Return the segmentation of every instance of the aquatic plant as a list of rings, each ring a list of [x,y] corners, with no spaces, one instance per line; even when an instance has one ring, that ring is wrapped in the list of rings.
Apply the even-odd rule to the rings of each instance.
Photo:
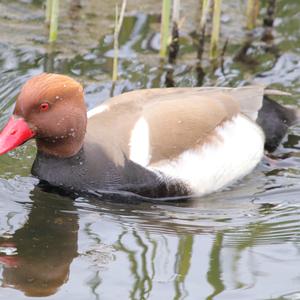
[[[205,75],[202,65],[202,58],[204,51],[205,41],[205,37],[206,27],[208,19],[210,12],[211,4],[211,0],[201,0],[201,15],[200,20],[199,33],[197,36],[198,39],[197,44],[197,63],[196,67],[197,79],[197,86],[202,86],[204,77]]]
[[[49,42],[52,43],[56,41],[57,39],[58,24],[59,6],[59,0],[47,0],[46,9],[46,22],[50,22],[49,37]]]
[[[48,26],[50,23],[51,14],[52,6],[52,0],[47,0],[46,2],[45,17],[45,22]]]
[[[263,33],[262,40],[269,43],[273,41],[273,26],[275,17],[276,5],[276,0],[268,0],[267,3],[267,7],[266,14],[263,20],[264,31]]]
[[[222,0],[214,0],[213,7],[213,13],[212,30],[210,47],[210,51],[209,56],[211,60],[216,60],[218,56],[218,49],[220,30],[221,8],[221,4]]]
[[[127,0],[123,0],[122,3],[120,14],[119,13],[118,5],[116,5],[115,12],[115,19],[114,38],[114,51],[113,64],[112,79],[113,83],[117,80],[118,76],[118,63],[119,43],[119,37],[120,31],[122,27],[125,11],[127,3]]]
[[[209,13],[211,5],[211,0],[202,0],[202,6],[200,22],[200,32],[202,32],[205,28]]]
[[[172,21],[172,28],[171,41],[169,46],[168,57],[168,62],[172,64],[175,63],[178,54],[179,48],[179,41],[180,13],[180,0],[173,0],[173,4]]]
[[[248,0],[247,4],[246,17],[247,18],[246,27],[248,30],[252,30],[255,28],[256,22],[258,16],[259,8],[259,0]]]
[[[166,58],[167,54],[168,45],[170,36],[170,24],[171,4],[171,0],[163,0],[162,5],[161,25],[161,35],[160,50],[159,54],[162,59]]]

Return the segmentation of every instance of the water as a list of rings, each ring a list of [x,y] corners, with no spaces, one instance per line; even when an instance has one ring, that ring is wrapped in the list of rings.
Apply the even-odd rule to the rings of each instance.
[[[229,189],[203,198],[181,203],[126,203],[84,198],[71,199],[65,196],[44,191],[37,184],[37,180],[30,176],[30,168],[35,155],[35,143],[29,143],[0,158],[0,299],[27,299],[38,296],[56,299],[158,299],[300,299],[300,214],[299,153],[300,127],[294,127],[276,153],[274,161],[264,160],[255,171]],[[63,6],[59,41],[54,53],[48,53],[46,29],[41,24],[44,17],[42,6],[43,1],[31,0],[14,1],[2,0],[0,4],[0,126],[4,124],[13,110],[13,104],[21,86],[28,78],[45,70],[69,74],[83,83],[85,87],[87,105],[90,109],[107,99],[111,91],[110,75],[112,63],[112,34],[114,3],[86,0],[81,10],[76,9],[75,1],[66,1]],[[242,45],[245,33],[241,25],[243,21],[241,2],[230,0],[223,4],[225,12],[222,20],[223,34],[229,41],[223,68],[213,71],[205,58],[204,64],[205,76],[203,85],[236,86],[251,82],[259,82],[294,93],[290,98],[277,98],[282,103],[297,105],[300,92],[300,45],[299,20],[300,2],[278,0],[278,11],[275,23],[275,52],[266,51],[266,44],[259,40],[264,28],[257,26],[255,42],[249,51],[253,60],[251,65],[234,61],[232,57]],[[157,52],[159,45],[158,37],[160,1],[129,1],[128,12],[120,38],[120,78],[113,93],[118,94],[127,90],[164,86],[168,69],[160,66]],[[193,86],[197,84],[192,31],[199,20],[197,13],[198,1],[191,0],[183,2],[183,13],[186,17],[181,30],[182,45],[179,59],[173,73],[175,86]],[[266,10],[262,6],[261,15]]]

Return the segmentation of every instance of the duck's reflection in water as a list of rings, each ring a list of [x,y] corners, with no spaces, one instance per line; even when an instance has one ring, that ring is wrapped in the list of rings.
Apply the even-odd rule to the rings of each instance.
[[[267,200],[257,204],[249,202],[248,198],[234,198],[234,193],[229,191],[196,202],[156,203],[143,202],[133,203],[136,199],[130,199],[132,203],[128,203],[106,200],[107,194],[100,199],[82,198],[74,199],[57,194],[45,192],[36,186],[29,196],[33,200],[27,222],[10,237],[0,238],[0,248],[8,250],[0,258],[3,267],[1,276],[2,286],[22,291],[25,295],[44,297],[56,294],[54,299],[65,299],[65,294],[71,292],[79,299],[125,299],[182,299],[196,294],[202,299],[212,299],[221,294],[228,295],[233,291],[247,293],[249,299],[254,299],[261,286],[276,280],[284,262],[288,276],[284,280],[285,286],[297,278],[299,271],[295,267],[295,261],[299,261],[299,254],[277,257],[278,250],[291,250],[291,243],[300,244],[295,242],[295,233],[299,237],[300,225],[297,206],[294,210],[288,206],[277,206],[276,201],[265,204]],[[69,281],[70,265],[79,254],[72,267],[72,274]],[[103,264],[113,261],[109,267],[102,269]],[[264,268],[265,263],[269,265],[269,271]],[[265,278],[261,278],[262,271],[266,274]],[[106,254],[114,256],[107,259]],[[13,300],[16,293],[12,290]],[[80,216],[80,229],[78,238],[79,222]]]
[[[4,265],[2,275],[2,287],[12,287],[21,291],[28,296],[48,296],[56,293],[60,286],[68,280],[70,265],[73,260],[77,255],[78,215],[75,211],[72,200],[68,198],[63,199],[62,197],[54,194],[45,193],[37,187],[31,193],[30,197],[33,201],[32,209],[29,213],[27,222],[9,238],[1,238],[1,247],[4,248],[16,249],[17,255],[12,255],[0,256],[0,262]]]

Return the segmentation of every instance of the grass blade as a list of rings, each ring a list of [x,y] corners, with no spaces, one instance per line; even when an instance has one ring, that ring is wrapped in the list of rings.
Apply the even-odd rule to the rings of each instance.
[[[125,13],[126,6],[127,4],[127,0],[123,0],[121,10],[119,15],[118,7],[116,4],[115,17],[115,21],[114,40],[114,51],[113,66],[113,70],[112,79],[113,83],[117,80],[118,76],[118,64],[119,44],[119,37],[120,31],[122,27],[124,17]]]
[[[212,60],[216,60],[218,56],[218,48],[220,31],[220,27],[221,9],[221,0],[214,0],[213,11],[213,18],[212,31],[210,49],[210,59]]]
[[[163,0],[162,10],[161,25],[161,33],[160,52],[160,57],[164,59],[167,55],[167,51],[170,34],[170,24],[171,4],[171,0]]]
[[[51,8],[50,26],[49,37],[49,42],[52,43],[56,41],[57,39],[58,22],[59,8],[59,0],[51,0]]]

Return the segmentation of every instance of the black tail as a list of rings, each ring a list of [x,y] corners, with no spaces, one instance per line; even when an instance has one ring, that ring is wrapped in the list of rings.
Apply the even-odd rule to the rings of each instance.
[[[258,114],[257,122],[262,128],[264,132],[266,137],[265,144],[265,149],[269,152],[273,152],[278,146],[282,140],[285,136],[289,127],[298,123],[299,119],[299,114],[297,109],[294,109],[283,106],[266,96],[265,96],[263,101],[263,105]]]

